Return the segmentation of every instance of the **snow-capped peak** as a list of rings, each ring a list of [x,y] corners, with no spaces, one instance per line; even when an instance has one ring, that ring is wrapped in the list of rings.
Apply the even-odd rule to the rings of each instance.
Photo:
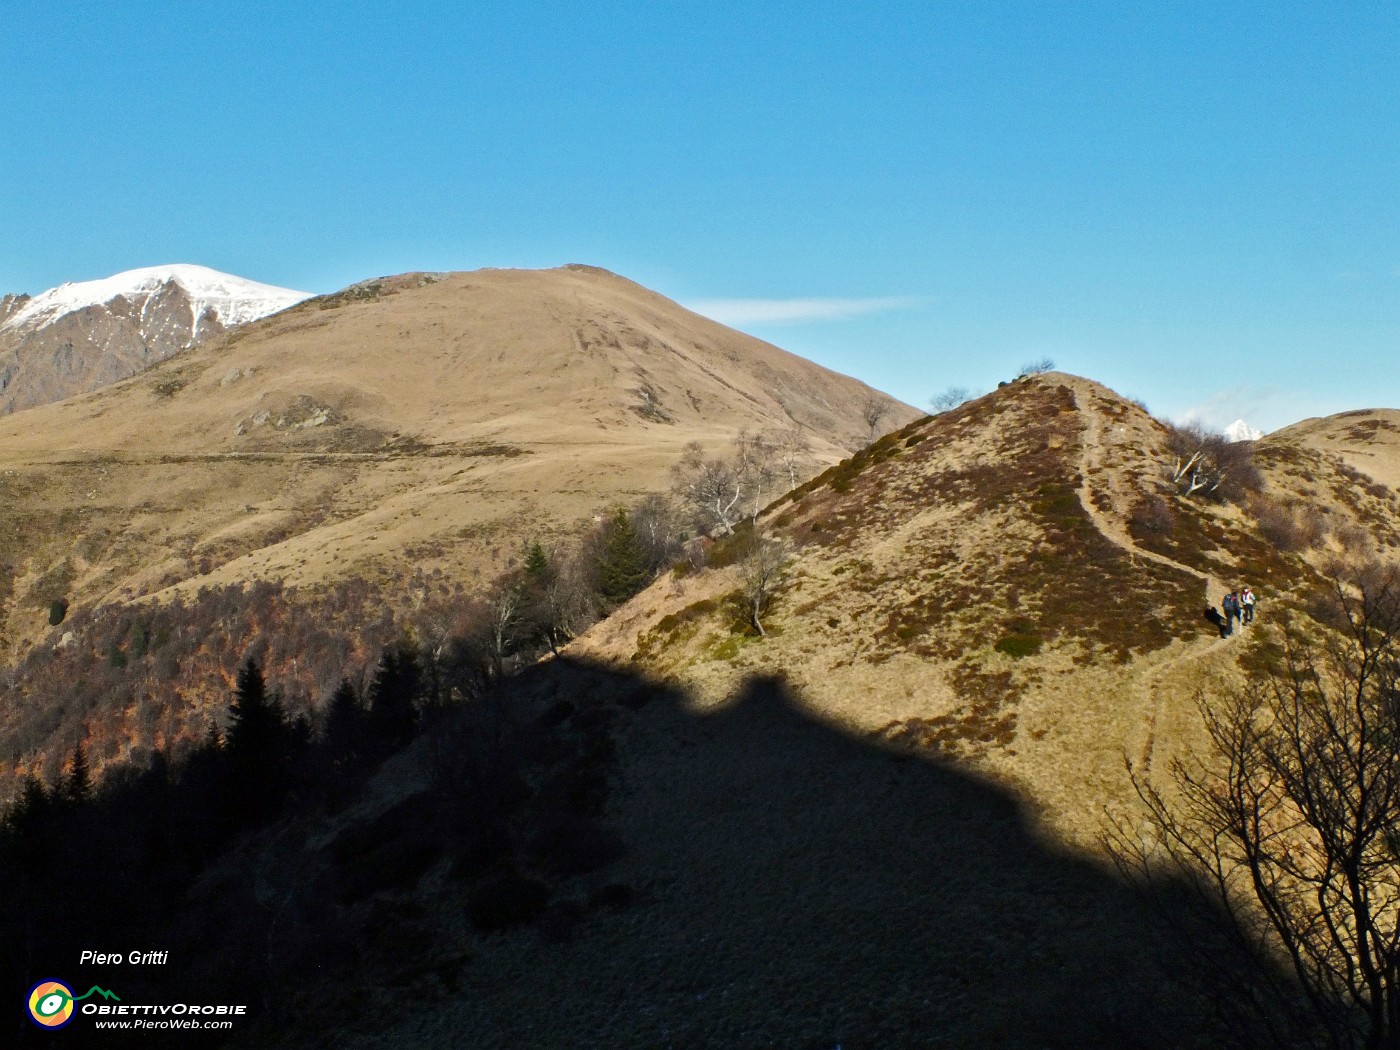
[[[1224,433],[1230,442],[1253,441],[1260,439],[1263,435],[1262,431],[1249,425],[1242,419],[1238,419],[1223,429]]]
[[[193,264],[177,264],[130,270],[104,279],[64,284],[35,296],[3,324],[0,329],[45,326],[68,314],[88,307],[106,304],[119,297],[134,299],[159,291],[164,285],[177,284],[185,291],[192,303],[192,328],[210,308],[225,327],[249,322],[287,308],[312,296],[308,293],[262,284]]]

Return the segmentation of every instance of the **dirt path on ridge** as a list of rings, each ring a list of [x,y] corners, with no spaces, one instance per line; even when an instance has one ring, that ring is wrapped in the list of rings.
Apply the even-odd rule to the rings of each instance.
[[[1103,418],[1099,410],[1076,391],[1076,404],[1086,424],[1081,439],[1082,450],[1078,496],[1086,512],[1097,529],[1112,542],[1132,555],[1191,575],[1202,581],[1206,605],[1217,610],[1228,588],[1212,575],[1158,553],[1138,547],[1122,522],[1126,520],[1126,501],[1122,494],[1114,491],[1103,463]],[[1143,743],[1135,760],[1131,760],[1134,772],[1150,778],[1158,719],[1162,709],[1157,685],[1167,672],[1184,664],[1202,660],[1230,643],[1234,635],[1201,643],[1191,643],[1188,649],[1147,669],[1135,686],[1146,714]],[[1095,479],[1103,486],[1100,490],[1116,514],[1107,514],[1095,501]]]

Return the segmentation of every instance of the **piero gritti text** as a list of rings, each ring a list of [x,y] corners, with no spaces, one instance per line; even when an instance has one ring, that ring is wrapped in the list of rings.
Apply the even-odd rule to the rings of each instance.
[[[137,950],[126,953],[120,952],[100,952],[89,950],[82,950],[79,965],[164,965],[168,962],[169,952],[159,950],[143,951]]]

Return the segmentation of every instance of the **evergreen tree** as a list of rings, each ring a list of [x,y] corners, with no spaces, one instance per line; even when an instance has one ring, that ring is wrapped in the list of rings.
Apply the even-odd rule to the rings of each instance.
[[[527,546],[524,568],[528,576],[533,579],[538,579],[545,576],[550,566],[548,555],[538,540],[534,540]]]
[[[363,733],[364,711],[352,684],[343,677],[328,703],[324,731],[324,744],[334,761],[352,758],[361,745]]]
[[[32,773],[26,775],[18,798],[6,816],[6,824],[21,837],[35,836],[47,819],[52,807],[52,798],[41,779]]]
[[[599,564],[599,592],[608,605],[620,605],[642,589],[648,578],[646,554],[625,509],[619,508],[607,524]]]
[[[236,825],[269,817],[279,809],[285,797],[289,781],[289,763],[292,740],[276,697],[268,694],[262,669],[255,659],[249,659],[239,670],[234,698],[230,706],[231,723],[227,736],[228,767],[232,776],[232,819]]]
[[[231,722],[227,736],[228,749],[235,754],[250,755],[264,760],[274,758],[281,735],[281,718],[268,695],[262,669],[255,659],[249,659],[240,669],[237,676],[234,698],[230,705]]]
[[[62,783],[60,793],[63,800],[68,803],[83,804],[89,802],[92,797],[91,776],[84,745],[80,742],[74,750],[69,770]]]
[[[416,704],[424,694],[424,679],[416,650],[406,642],[385,650],[370,689],[369,733],[371,749],[380,757],[386,756],[410,740],[417,721]]]

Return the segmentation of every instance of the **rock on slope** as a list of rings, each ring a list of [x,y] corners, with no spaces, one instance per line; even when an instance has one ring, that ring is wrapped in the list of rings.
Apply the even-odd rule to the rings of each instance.
[[[32,297],[11,295],[0,299],[0,415],[58,400],[114,383],[197,343],[310,298],[308,293],[264,285],[195,265],[172,265],[132,270],[99,280],[65,284]]]

